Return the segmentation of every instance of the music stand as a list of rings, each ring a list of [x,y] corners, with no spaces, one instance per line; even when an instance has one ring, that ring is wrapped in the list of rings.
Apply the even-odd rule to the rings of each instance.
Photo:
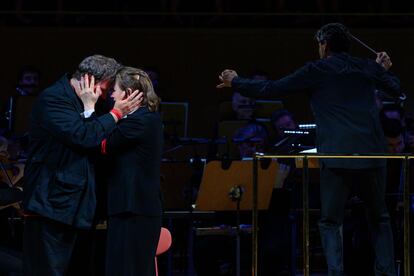
[[[195,210],[204,211],[237,211],[236,240],[237,244],[236,253],[236,275],[240,276],[240,210],[252,210],[252,201],[253,179],[252,171],[253,163],[250,159],[249,161],[233,161],[228,169],[222,169],[222,161],[212,161],[207,164],[204,169],[202,180],[196,201]],[[258,177],[259,181],[258,190],[258,210],[264,210],[268,209],[278,168],[278,163],[272,160],[267,168],[260,167],[258,171]]]
[[[192,176],[194,173],[194,168],[189,161],[173,161],[169,162],[164,160],[161,164],[161,188],[163,195],[163,206],[165,211],[190,210],[191,206],[194,202],[192,201],[194,197],[193,192],[194,185],[192,182]]]
[[[164,132],[166,135],[166,137],[178,138],[179,137],[187,137],[188,117],[188,103],[184,102],[160,102],[160,110],[164,127]]]

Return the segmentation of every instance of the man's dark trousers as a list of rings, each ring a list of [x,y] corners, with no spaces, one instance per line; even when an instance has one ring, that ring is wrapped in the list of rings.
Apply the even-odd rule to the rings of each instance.
[[[23,252],[26,253],[23,257],[23,269],[24,275],[43,276],[41,275],[56,276],[65,275],[71,256],[76,239],[78,230],[70,226],[39,216],[34,216],[32,217],[27,217],[25,221],[24,236],[24,240],[23,244],[24,248]]]
[[[386,207],[385,200],[386,171],[384,167],[364,169],[337,169],[324,167],[322,163],[321,174],[321,219],[319,223],[321,238],[327,260],[329,273],[330,276],[339,275],[344,275],[343,264],[342,226],[345,212],[345,205],[351,193],[354,192],[363,200],[366,206],[366,214],[376,258],[375,267],[375,272],[376,276],[391,275],[395,275],[393,241],[389,215]]]

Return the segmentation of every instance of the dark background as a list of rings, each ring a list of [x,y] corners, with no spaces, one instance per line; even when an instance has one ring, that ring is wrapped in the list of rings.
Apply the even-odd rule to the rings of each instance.
[[[404,89],[409,96],[406,106],[408,114],[413,109],[414,101],[410,95],[414,88],[411,65],[413,61],[412,52],[414,41],[414,17],[404,2],[378,1],[367,2],[358,9],[343,1],[339,1],[339,7],[329,13],[330,5],[326,5],[328,12],[321,11],[321,6],[308,4],[304,1],[293,1],[300,6],[285,3],[283,11],[276,9],[271,1],[259,1],[253,6],[247,1],[222,1],[224,12],[214,6],[220,1],[197,1],[197,5],[190,1],[178,1],[178,13],[171,12],[171,1],[126,1],[126,6],[115,1],[87,2],[83,8],[74,2],[49,0],[40,5],[21,0],[23,8],[19,10],[14,2],[4,2],[0,20],[1,53],[0,82],[2,107],[8,96],[13,93],[19,68],[30,63],[42,71],[41,84],[44,88],[66,72],[71,72],[84,57],[97,53],[113,57],[125,64],[138,67],[149,66],[159,68],[162,91],[161,96],[164,101],[189,101],[189,136],[200,137],[212,137],[214,124],[218,117],[218,108],[221,101],[230,99],[232,91],[224,90],[219,91],[214,87],[218,82],[217,76],[223,69],[230,68],[237,70],[243,77],[258,69],[266,71],[271,79],[276,79],[290,73],[307,62],[318,58],[317,45],[313,37],[317,29],[325,23],[339,21],[349,26],[352,33],[378,51],[386,50],[393,60],[392,71],[400,77]],[[297,94],[283,99],[285,106],[294,113],[300,122],[313,122],[306,95]],[[354,43],[352,53],[360,57],[375,58],[374,54]],[[55,8],[58,2],[64,3],[60,9]]]
[[[370,0],[366,1],[349,0],[327,1],[291,0],[287,1],[201,0],[152,0],[148,1],[130,0],[73,1],[65,0],[1,0],[0,7],[0,109],[15,91],[18,71],[23,65],[33,65],[41,71],[41,87],[47,87],[66,72],[72,72],[84,57],[94,54],[101,54],[113,57],[124,64],[137,67],[155,67],[160,71],[161,98],[165,101],[189,101],[189,137],[212,137],[219,112],[219,102],[231,99],[231,90],[217,90],[218,76],[223,69],[230,68],[237,70],[241,76],[247,76],[256,70],[264,70],[272,80],[282,77],[308,62],[318,58],[317,44],[313,37],[318,28],[329,22],[341,22],[348,26],[353,34],[378,51],[387,51],[393,62],[392,71],[401,78],[402,85],[408,96],[404,109],[413,116],[414,98],[411,94],[414,89],[414,79],[412,75],[414,36],[414,13],[409,1]],[[312,114],[305,94],[296,94],[282,99],[286,108],[292,112],[299,122],[313,122]],[[179,223],[173,232],[175,252],[185,252],[187,226]],[[361,57],[376,58],[373,54],[354,42],[351,53]],[[98,259],[104,256],[103,244],[104,237],[99,232],[96,238]],[[323,255],[313,252],[312,267],[325,267]],[[80,247],[81,253],[73,255],[85,263],[89,262],[90,250]],[[92,238],[88,234],[79,243],[89,247]],[[313,230],[311,244],[318,244],[318,232]],[[173,264],[184,271],[187,264],[181,260]],[[84,271],[87,264],[73,267]],[[166,261],[160,258],[161,267],[165,268]],[[234,250],[231,246],[226,245],[228,250]],[[276,6],[283,2],[283,7]]]

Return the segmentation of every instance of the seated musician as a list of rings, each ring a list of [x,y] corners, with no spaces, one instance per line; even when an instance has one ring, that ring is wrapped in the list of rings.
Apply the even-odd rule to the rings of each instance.
[[[263,125],[254,122],[250,122],[236,131],[236,133],[233,137],[233,141],[237,146],[239,150],[240,157],[241,159],[250,158],[254,155],[255,152],[262,152],[266,151],[268,143],[268,133],[266,129]]]
[[[19,185],[22,178],[23,177],[24,165],[23,163],[13,161],[11,157],[9,145],[9,141],[4,137],[0,135],[0,160],[1,164],[0,171],[0,182],[7,184],[7,186],[21,189]]]
[[[21,210],[19,202],[22,200],[22,190],[14,187],[22,177],[23,165],[16,165],[9,159],[8,144],[9,146],[8,140],[4,137],[0,135],[0,219],[0,275],[22,275],[22,270],[21,243],[22,225],[13,223],[14,220],[9,220],[12,218],[21,216]]]

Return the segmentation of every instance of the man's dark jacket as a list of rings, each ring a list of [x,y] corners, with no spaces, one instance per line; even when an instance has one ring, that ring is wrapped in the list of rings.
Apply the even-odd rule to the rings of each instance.
[[[87,228],[91,226],[96,206],[94,169],[89,157],[92,148],[99,146],[101,142],[116,126],[114,119],[109,113],[100,117],[83,118],[83,105],[71,85],[68,78],[65,76],[42,92],[34,106],[31,114],[30,143],[29,156],[25,171],[24,197],[23,204],[26,212],[30,212],[79,228]]]
[[[344,53],[337,53],[327,58],[308,63],[294,73],[276,81],[264,81],[244,79],[239,77],[233,78],[232,87],[245,96],[254,97],[277,97],[295,92],[305,92],[310,96],[311,104],[317,126],[317,149],[319,153],[340,154],[376,154],[386,152],[386,144],[379,118],[379,113],[374,94],[375,89],[383,90],[393,96],[400,96],[400,87],[399,80],[381,66],[372,60],[356,58]],[[385,160],[349,159],[325,159],[321,162],[326,166],[333,168],[348,168],[353,169],[380,167],[385,165]]]
[[[141,107],[136,111],[129,115],[125,118],[120,120],[116,128],[109,136],[106,141],[106,151],[109,157],[111,170],[108,173],[108,215],[131,214],[150,216],[160,216],[162,212],[160,185],[160,170],[163,140],[162,122],[158,112],[150,112],[147,107]]]

